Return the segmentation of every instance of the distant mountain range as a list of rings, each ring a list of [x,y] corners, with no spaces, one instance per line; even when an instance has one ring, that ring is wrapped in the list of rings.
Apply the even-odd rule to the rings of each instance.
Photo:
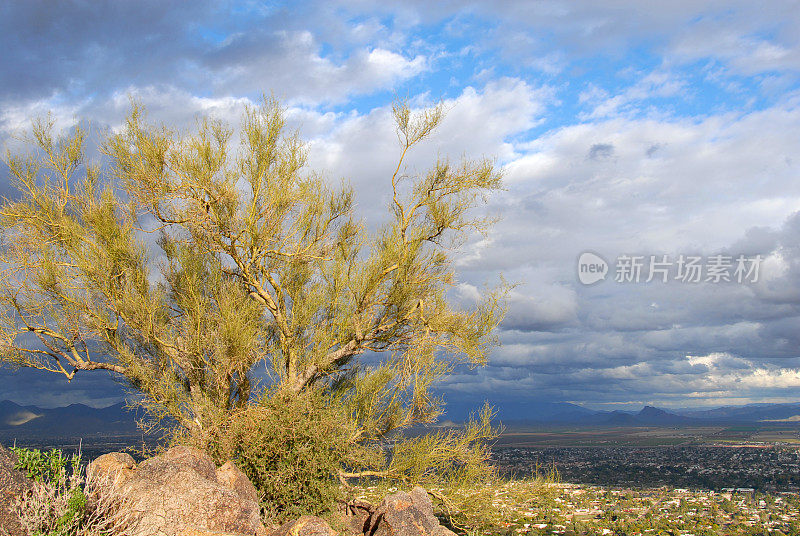
[[[571,403],[537,402],[528,401],[523,403],[496,403],[497,417],[506,425],[523,424],[570,424],[592,426],[695,426],[722,424],[780,422],[787,423],[800,422],[800,403],[778,404],[754,404],[739,406],[727,406],[710,409],[690,409],[670,410],[647,406],[639,411],[595,411]],[[454,421],[464,420],[466,412],[458,403],[447,405],[447,417]]]
[[[754,404],[742,406],[727,406],[703,410],[692,409],[668,410],[647,406],[637,412],[613,411],[594,411],[571,403],[539,402],[528,402],[498,404],[498,417],[505,425],[571,425],[592,427],[601,426],[660,426],[664,427],[743,424],[750,423],[775,423],[800,424],[800,403],[786,404]],[[80,404],[73,404],[67,407],[47,409],[31,406],[22,406],[10,401],[1,401],[0,406],[0,441],[7,443],[16,439],[28,439],[83,438],[142,437],[136,422],[139,415],[127,409],[123,403],[99,409]],[[463,421],[467,411],[458,416],[459,405],[455,404],[455,412],[450,407],[446,418],[455,421]]]
[[[128,411],[123,403],[99,409],[80,404],[73,404],[66,407],[46,409],[35,406],[22,406],[10,401],[1,401],[0,406],[0,440],[7,441],[17,438],[64,438],[71,437],[78,438],[136,436],[142,435],[136,424],[137,416],[134,412]]]

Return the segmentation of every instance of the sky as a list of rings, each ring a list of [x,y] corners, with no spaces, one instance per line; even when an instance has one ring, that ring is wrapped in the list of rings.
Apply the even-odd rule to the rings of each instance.
[[[369,222],[379,221],[388,205],[387,187],[399,154],[391,117],[392,100],[405,97],[416,108],[443,101],[449,112],[435,135],[411,157],[410,166],[424,170],[440,155],[493,158],[504,173],[505,190],[493,196],[483,210],[501,219],[488,235],[470,240],[456,254],[459,281],[452,300],[468,305],[483,286],[503,278],[517,284],[509,296],[509,311],[498,332],[502,346],[492,351],[487,367],[458,371],[438,386],[450,401],[564,401],[598,409],[633,409],[646,405],[681,407],[798,401],[800,390],[800,37],[800,1],[554,1],[394,2],[334,1],[316,2],[0,1],[0,146],[15,151],[32,118],[51,112],[60,130],[88,120],[98,130],[120,128],[132,97],[145,105],[151,120],[189,131],[204,114],[237,124],[244,107],[272,93],[286,104],[289,123],[309,144],[310,168],[349,180],[357,192],[357,210]],[[97,372],[79,375],[71,384],[43,373],[0,370],[0,398],[51,407],[79,401],[100,407],[119,401],[125,394],[113,380]],[[591,264],[605,268],[605,278],[586,285]],[[0,194],[12,196],[6,168],[1,168]]]

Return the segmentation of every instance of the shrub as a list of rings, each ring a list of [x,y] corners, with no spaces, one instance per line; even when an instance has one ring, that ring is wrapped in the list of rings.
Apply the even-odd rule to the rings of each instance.
[[[126,498],[115,486],[94,479],[84,480],[80,452],[67,459],[61,450],[42,451],[35,449],[13,448],[18,460],[15,467],[26,472],[27,476],[35,481],[33,491],[19,501],[16,506],[17,515],[26,531],[33,536],[125,536],[130,525],[130,513],[125,507]]]
[[[355,427],[340,416],[343,408],[310,393],[304,397],[274,395],[263,397],[262,404],[247,408],[233,415],[227,425],[215,431],[214,444],[219,445],[211,454],[219,464],[231,458],[255,485],[267,518],[282,520],[306,514],[323,515],[331,510],[337,501],[346,498],[338,476],[343,460],[350,466],[362,466],[374,460],[375,454],[354,443]],[[178,441],[191,444],[195,436],[185,436]]]
[[[25,473],[27,477],[37,482],[46,483],[56,482],[67,473],[67,468],[70,467],[70,472],[74,472],[81,465],[81,454],[77,453],[67,458],[59,448],[48,451],[42,451],[38,449],[29,449],[12,447],[11,451],[17,456],[17,462],[14,468]]]
[[[12,448],[17,457],[15,468],[24,472],[27,477],[35,481],[33,492],[22,500],[19,506],[18,513],[24,527],[34,536],[68,536],[77,535],[86,511],[87,498],[81,486],[81,457],[79,453],[68,458],[58,449],[43,451],[35,449]]]

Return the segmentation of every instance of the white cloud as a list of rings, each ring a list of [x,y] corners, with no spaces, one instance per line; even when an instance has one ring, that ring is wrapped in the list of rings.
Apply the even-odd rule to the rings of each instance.
[[[672,73],[661,71],[654,71],[645,74],[640,80],[616,95],[608,97],[608,93],[592,85],[579,96],[580,102],[594,104],[594,108],[590,113],[582,114],[581,119],[598,119],[614,117],[621,115],[632,115],[640,112],[641,103],[650,99],[672,97],[677,95],[686,89],[687,83]],[[657,109],[648,110],[648,116],[666,115],[666,113]]]
[[[798,169],[791,159],[795,150],[793,140],[800,136],[800,108],[781,106],[741,116],[730,114],[694,120],[617,119],[564,127],[516,149],[522,155],[506,164],[506,178],[511,192],[501,200],[509,216],[500,226],[498,248],[528,251],[546,251],[549,258],[570,259],[584,248],[604,249],[616,253],[649,250],[652,254],[674,252],[680,248],[710,250],[728,245],[750,227],[761,226],[778,227],[787,216],[800,208],[800,184],[795,179]],[[516,264],[520,257],[509,250],[510,256],[489,255]]]
[[[730,24],[722,25],[712,19],[703,21],[684,30],[671,44],[670,50],[678,60],[691,61],[707,58],[713,58],[727,63],[733,72],[750,75],[764,72],[788,70],[793,71],[800,69],[800,53],[796,36],[784,34],[771,38],[753,36],[758,30],[754,22],[761,22],[756,17],[756,21],[734,20]],[[789,25],[798,23],[796,12],[783,23]]]
[[[288,31],[284,30],[271,33],[243,34],[232,38],[208,57],[204,66],[217,91],[245,93],[273,91],[280,97],[290,101],[304,104],[339,103],[349,97],[391,87],[428,69],[428,59],[420,53],[409,58],[399,52],[380,47],[362,46],[339,58],[332,58],[322,54],[322,45],[314,34],[307,30]]]
[[[449,112],[431,139],[412,151],[406,163],[409,172],[423,172],[432,167],[438,157],[449,157],[456,160],[463,154],[473,158],[484,156],[497,156],[501,161],[516,157],[516,150],[509,138],[527,130],[537,123],[551,92],[545,88],[535,88],[518,79],[502,79],[490,83],[480,90],[468,86],[457,98],[443,102]],[[363,115],[355,114],[340,117],[336,123],[326,123],[331,129],[310,139],[310,159],[312,167],[325,170],[330,177],[344,177],[350,179],[357,190],[359,205],[376,219],[385,213],[389,193],[389,179],[396,165],[400,153],[389,106],[383,106]]]

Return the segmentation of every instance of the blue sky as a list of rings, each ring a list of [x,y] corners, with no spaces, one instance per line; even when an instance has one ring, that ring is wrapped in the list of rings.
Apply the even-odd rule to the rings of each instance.
[[[199,114],[211,114],[236,124],[244,106],[271,92],[286,102],[290,122],[309,143],[311,166],[332,178],[347,177],[357,190],[360,211],[368,221],[379,221],[386,199],[386,182],[398,155],[389,110],[396,95],[422,106],[444,100],[450,112],[437,135],[412,158],[421,170],[438,154],[494,157],[504,169],[507,190],[493,198],[485,210],[503,217],[488,237],[471,240],[458,254],[460,284],[452,299],[468,302],[479,287],[502,276],[519,284],[510,296],[510,312],[499,333],[504,346],[493,352],[487,368],[459,372],[440,387],[450,400],[540,400],[573,402],[596,408],[632,408],[647,404],[676,407],[798,400],[800,389],[800,39],[800,2],[681,1],[668,3],[565,1],[546,0],[537,2],[343,2],[0,2],[0,143],[13,151],[20,147],[13,137],[26,129],[32,117],[52,111],[60,129],[86,119],[99,129],[120,126],[131,95],[145,104],[152,119],[190,130]],[[744,283],[614,282],[614,260],[622,254],[643,256],[761,256],[759,280]],[[80,401],[102,406],[120,399],[119,386],[101,375],[86,374],[69,385],[38,374],[0,371],[0,397],[48,406]],[[593,251],[611,263],[609,278],[588,287],[578,282],[576,261],[583,251]],[[0,192],[11,195],[5,174]]]

